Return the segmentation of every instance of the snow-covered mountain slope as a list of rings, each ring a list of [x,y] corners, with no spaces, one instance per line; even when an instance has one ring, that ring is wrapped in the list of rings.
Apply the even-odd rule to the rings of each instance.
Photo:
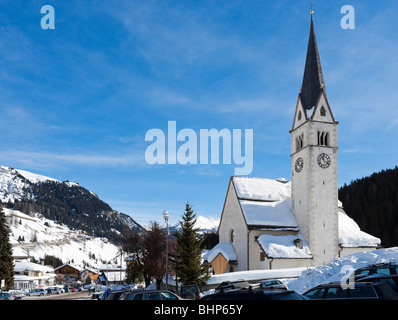
[[[20,211],[28,215],[40,214],[46,218],[67,226],[72,229],[78,228],[96,236],[102,237],[106,237],[111,241],[116,241],[121,231],[125,228],[134,229],[140,232],[143,228],[132,217],[118,212],[114,210],[94,193],[86,189],[75,182],[65,181],[60,181],[46,176],[40,175],[23,170],[14,169],[6,166],[0,166],[0,202],[6,203],[7,207]]]
[[[23,199],[35,199],[34,195],[32,192],[32,185],[40,183],[49,182],[63,183],[69,186],[79,186],[79,184],[75,182],[71,182],[67,181],[62,182],[53,178],[29,172],[24,170],[16,169],[6,166],[0,166],[0,202],[9,202],[14,203],[15,199],[19,201]]]
[[[216,232],[218,228],[220,220],[221,219],[213,217],[207,216],[208,217],[202,216],[198,216],[196,217],[196,221],[195,228],[199,228],[198,232],[199,234]],[[170,226],[170,233],[177,232],[181,232],[181,227],[179,223]]]
[[[65,263],[72,263],[80,268],[89,267],[94,269],[107,262],[114,263],[120,248],[111,243],[105,238],[101,238],[90,236],[80,230],[73,231],[64,225],[60,225],[51,220],[47,219],[40,215],[30,216],[16,210],[7,209],[3,209],[6,216],[7,223],[10,228],[10,242],[13,246],[14,256],[25,258],[29,255],[37,261],[47,256],[54,256],[60,259]]]
[[[14,203],[15,200],[20,200],[24,198],[31,199],[31,192],[30,194],[29,189],[31,182],[27,179],[18,173],[18,171],[9,167],[1,166],[0,169],[0,202],[9,202]]]

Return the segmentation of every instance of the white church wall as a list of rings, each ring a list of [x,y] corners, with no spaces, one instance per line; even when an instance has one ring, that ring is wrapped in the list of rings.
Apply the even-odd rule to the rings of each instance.
[[[268,261],[267,262],[269,266],[273,269],[295,268],[304,267],[308,267],[312,266],[312,259],[297,259],[291,258],[293,259],[267,259]]]
[[[225,205],[224,206],[222,218],[220,222],[219,233],[219,242],[232,242],[235,251],[237,256],[238,263],[233,266],[234,271],[240,271],[247,270],[247,257],[246,253],[247,249],[247,231],[246,224],[242,215],[240,206],[233,184],[230,182],[228,189]],[[233,232],[233,239],[230,238]]]
[[[341,251],[339,251],[339,258],[341,258],[345,256],[347,256],[354,253],[365,252],[372,251],[376,249],[375,247],[343,247],[345,248],[340,248]]]

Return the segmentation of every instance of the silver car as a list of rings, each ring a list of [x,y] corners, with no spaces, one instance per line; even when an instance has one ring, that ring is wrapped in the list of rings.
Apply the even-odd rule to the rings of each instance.
[[[46,295],[46,291],[45,289],[37,288],[38,289],[33,289],[25,294],[27,295],[25,296],[42,296]]]

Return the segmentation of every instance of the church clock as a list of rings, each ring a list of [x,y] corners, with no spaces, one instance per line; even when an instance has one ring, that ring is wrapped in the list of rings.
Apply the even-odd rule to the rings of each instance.
[[[318,165],[322,168],[324,168],[324,169],[329,167],[331,163],[331,160],[329,156],[325,153],[322,153],[318,156],[317,161]]]

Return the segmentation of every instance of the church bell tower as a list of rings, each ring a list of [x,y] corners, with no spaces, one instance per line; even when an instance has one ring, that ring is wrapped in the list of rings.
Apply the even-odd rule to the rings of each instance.
[[[328,102],[314,28],[313,14],[311,10],[311,24],[302,86],[298,96],[291,133],[291,140],[292,210],[297,220],[301,233],[308,242],[313,258],[313,265],[322,265],[329,262],[332,258],[338,254],[338,162],[337,125]]]

